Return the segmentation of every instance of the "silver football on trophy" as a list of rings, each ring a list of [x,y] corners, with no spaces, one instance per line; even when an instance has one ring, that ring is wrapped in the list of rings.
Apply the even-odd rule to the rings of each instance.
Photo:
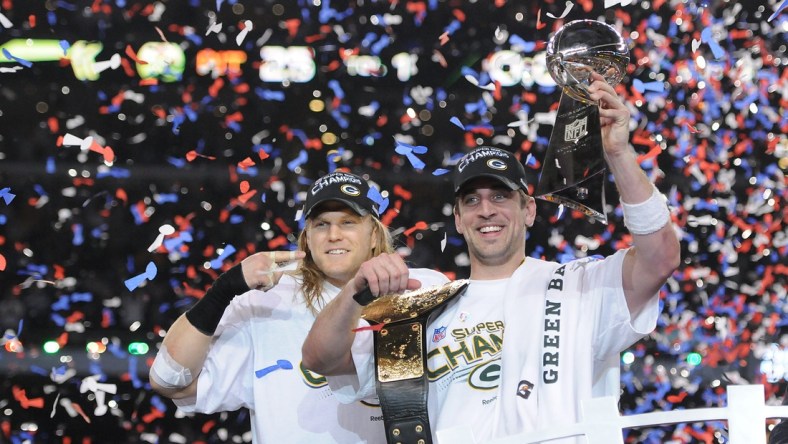
[[[566,24],[553,34],[547,45],[546,57],[548,70],[555,82],[572,98],[587,103],[593,103],[586,90],[592,71],[601,74],[610,85],[617,85],[624,77],[629,60],[629,49],[621,35],[611,26],[595,20],[576,20]]]

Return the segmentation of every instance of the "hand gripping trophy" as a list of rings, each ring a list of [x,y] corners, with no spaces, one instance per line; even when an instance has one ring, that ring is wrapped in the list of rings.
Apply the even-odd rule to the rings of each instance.
[[[584,213],[593,219],[606,224],[604,183],[606,179],[606,164],[604,159],[598,105],[589,96],[587,91],[592,71],[601,74],[610,85],[617,85],[624,77],[629,60],[628,48],[624,40],[613,27],[598,21],[590,20],[577,20],[565,24],[550,39],[547,46],[547,65],[549,73],[562,90],[555,124],[552,132],[535,195],[542,199],[561,204]]]

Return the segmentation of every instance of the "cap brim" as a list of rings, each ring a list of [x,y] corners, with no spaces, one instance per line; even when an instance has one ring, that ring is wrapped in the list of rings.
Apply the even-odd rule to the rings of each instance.
[[[362,207],[355,202],[345,199],[331,196],[333,197],[329,197],[315,201],[308,210],[306,210],[304,214],[304,218],[308,218],[314,209],[326,202],[332,201],[336,201],[344,204],[361,216],[366,216],[364,215],[370,214],[368,210]]]
[[[502,183],[514,191],[520,189],[521,187],[510,179],[502,176],[489,173],[482,173],[471,177],[464,181],[459,185],[455,187],[455,194],[461,190],[470,182],[476,179],[483,178],[491,178],[496,180]]]

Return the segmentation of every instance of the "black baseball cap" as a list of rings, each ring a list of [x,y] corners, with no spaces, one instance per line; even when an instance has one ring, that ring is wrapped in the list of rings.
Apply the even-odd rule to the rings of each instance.
[[[321,203],[334,200],[345,204],[361,216],[369,214],[379,218],[379,205],[368,196],[370,187],[366,180],[352,173],[340,172],[334,172],[317,179],[308,191],[303,210],[303,218],[308,218],[312,210]]]
[[[522,189],[528,193],[524,167],[512,153],[495,147],[482,146],[473,150],[462,157],[457,164],[453,173],[453,181],[455,195],[470,180],[481,177],[488,177],[498,180],[513,190]]]

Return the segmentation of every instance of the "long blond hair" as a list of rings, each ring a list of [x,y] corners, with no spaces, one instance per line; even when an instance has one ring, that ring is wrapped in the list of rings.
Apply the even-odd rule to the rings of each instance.
[[[299,249],[306,252],[306,257],[302,260],[298,270],[301,281],[301,286],[307,307],[315,314],[324,306],[324,301],[322,297],[323,286],[326,281],[326,276],[318,267],[313,259],[307,243],[307,231],[310,227],[308,222],[299,235],[297,244]],[[393,253],[395,250],[393,244],[393,239],[387,227],[382,224],[380,220],[370,215],[365,215],[362,219],[371,219],[373,226],[373,233],[372,235],[376,237],[371,254],[371,258],[377,256],[383,253]]]

